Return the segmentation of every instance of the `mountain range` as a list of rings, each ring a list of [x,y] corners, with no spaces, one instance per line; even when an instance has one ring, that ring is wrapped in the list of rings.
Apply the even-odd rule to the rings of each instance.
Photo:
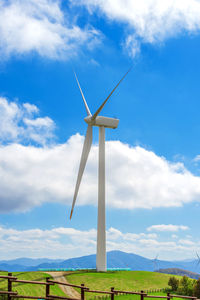
[[[132,253],[128,253],[120,251],[111,251],[107,253],[107,268],[129,268],[132,270],[136,270],[153,271],[156,269],[177,268],[186,270],[197,273],[200,273],[200,266],[197,259],[192,260],[174,261],[156,260],[146,258]],[[66,259],[68,260],[56,259],[56,260],[45,258],[34,259],[30,258],[20,258],[13,260],[4,260],[0,261],[0,270],[3,270],[11,272],[17,271],[21,272],[28,271],[36,271],[42,268],[96,268],[96,255],[94,254],[92,255],[84,256],[76,258]]]

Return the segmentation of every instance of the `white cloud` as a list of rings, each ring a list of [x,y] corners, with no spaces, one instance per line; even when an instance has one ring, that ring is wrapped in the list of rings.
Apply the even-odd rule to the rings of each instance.
[[[38,117],[39,110],[36,106],[29,103],[21,104],[9,101],[4,98],[0,98],[0,212],[24,211],[48,202],[64,203],[71,206],[83,141],[83,137],[78,134],[74,135],[65,144],[50,144],[55,124],[48,116]],[[140,147],[132,147],[119,141],[107,141],[106,146],[107,187],[106,192],[107,205],[117,209],[131,209],[142,208],[149,209],[157,207],[178,207],[191,202],[200,200],[200,177],[195,176],[186,169],[182,163],[172,163],[150,151]],[[97,205],[97,172],[98,146],[93,144],[80,189],[76,205]],[[185,228],[180,226],[170,225],[154,225],[148,230],[167,230],[174,231]],[[42,146],[30,145],[31,140]]]
[[[35,105],[28,103],[23,103],[23,107],[26,109],[27,113],[29,113],[31,115],[34,113],[38,113],[39,111],[39,110]]]
[[[29,103],[25,103],[21,105],[17,103],[9,101],[5,98],[0,97],[0,144],[7,143],[30,141],[31,140],[43,145],[49,140],[53,138],[53,132],[55,125],[52,119],[48,117],[35,117],[39,114],[39,110],[36,106]]]
[[[136,35],[133,34],[128,36],[123,44],[124,46],[127,50],[130,56],[135,57],[140,51],[140,43],[137,38]]]
[[[200,155],[198,155],[192,160],[195,162],[200,162]]]
[[[178,237],[176,234],[172,234],[172,238],[175,239],[179,238]]]
[[[116,229],[111,227],[107,233],[107,236],[109,240],[114,240],[123,238],[122,239],[125,241],[131,241],[133,242],[142,239],[146,238],[149,239],[155,239],[157,238],[157,234],[153,233],[154,234],[138,233],[140,234],[132,233],[127,233],[121,234],[123,233]]]
[[[176,232],[180,230],[188,230],[189,228],[188,226],[180,225],[174,225],[170,224],[168,225],[162,224],[160,225],[153,225],[147,228],[147,231],[157,231],[162,232],[166,231],[167,233],[167,231],[172,232]]]
[[[63,203],[71,206],[83,141],[83,137],[78,134],[73,136],[64,144],[56,144],[39,148],[35,146],[17,144],[1,145],[0,150],[0,212],[17,211],[23,211],[29,209],[47,202]],[[106,145],[107,186],[106,191],[107,206],[119,209],[131,209],[142,208],[149,209],[157,207],[177,207],[193,201],[199,201],[200,197],[200,177],[195,176],[184,168],[183,164],[179,163],[172,163],[150,151],[140,147],[132,147],[119,141],[108,141]],[[21,109],[16,103],[8,103],[4,98],[2,102],[8,111],[8,117],[3,118],[4,130],[0,131],[0,134],[5,134],[5,130],[7,130],[6,138],[9,134],[14,141],[22,137],[45,141],[49,129],[48,123],[51,129],[51,122],[48,122],[48,117],[43,118],[44,124],[35,117],[34,126],[30,124],[27,128],[23,127],[21,128],[16,119],[24,120]],[[97,205],[97,171],[98,149],[97,145],[93,145],[80,188],[77,201],[77,205]],[[43,132],[40,128],[41,124],[48,126],[43,126]],[[172,230],[177,227],[172,226]]]
[[[160,0],[139,0],[141,1],[125,0],[71,0],[71,3],[75,5],[82,5],[86,6],[89,12],[92,13],[96,10],[107,17],[109,20],[126,24],[127,26],[126,31],[127,35],[125,44],[128,48],[129,52],[135,55],[139,50],[140,43],[158,43],[162,42],[166,39],[186,32],[190,34],[198,32],[200,28],[200,0],[170,0],[166,1]]]
[[[73,55],[76,55],[81,45],[84,45],[90,48],[95,45],[101,40],[100,33],[96,30],[92,28],[88,28],[82,29],[73,22],[72,18],[63,12],[60,5],[60,1],[56,0],[28,0],[30,1],[22,0],[2,0],[0,4],[0,49],[1,59],[7,59],[11,54],[21,55],[33,52],[37,53],[42,56],[55,59],[60,58],[69,58]]]
[[[132,233],[128,233],[124,234],[124,240],[135,241],[137,240],[146,238],[151,239],[155,239],[157,238],[157,234],[148,234],[142,233],[138,234]]]
[[[179,242],[179,243],[184,245],[193,246],[191,247],[195,246],[195,243],[192,241],[184,239],[180,239]]]
[[[78,230],[74,228],[67,228],[61,227],[50,229],[41,229],[37,228],[22,230],[18,230],[11,228],[6,228],[0,225],[0,259],[9,259],[27,256],[27,252],[30,257],[38,257],[61,258],[65,259],[73,257],[92,254],[96,253],[96,229],[82,230]],[[194,248],[199,250],[199,241],[192,242],[184,239],[175,241],[167,240],[163,241],[159,240],[157,236],[154,237],[144,233],[135,234],[130,232],[123,233],[119,229],[113,228],[109,228],[106,233],[107,237],[107,251],[118,250],[150,257],[151,258],[155,256],[155,253],[162,253],[161,259],[185,258],[185,254],[187,251],[188,257],[193,255]],[[137,239],[126,239],[131,236],[135,236]]]

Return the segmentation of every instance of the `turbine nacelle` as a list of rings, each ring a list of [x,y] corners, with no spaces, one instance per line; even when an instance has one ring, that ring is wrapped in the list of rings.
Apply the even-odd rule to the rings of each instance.
[[[110,128],[115,129],[117,128],[119,121],[119,119],[112,118],[100,116],[97,116],[93,121],[92,116],[86,116],[88,117],[84,118],[85,121],[88,125],[93,126],[100,126],[98,127],[102,126],[106,128]]]

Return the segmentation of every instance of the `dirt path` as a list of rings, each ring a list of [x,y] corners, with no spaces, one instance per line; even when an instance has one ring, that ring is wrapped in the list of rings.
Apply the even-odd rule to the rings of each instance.
[[[69,286],[61,285],[59,285],[60,288],[65,294],[71,298],[80,299],[80,294],[73,288]],[[68,273],[65,272],[58,271],[56,272],[45,272],[52,276],[55,281],[58,281],[64,283],[69,283],[66,279],[64,275]]]

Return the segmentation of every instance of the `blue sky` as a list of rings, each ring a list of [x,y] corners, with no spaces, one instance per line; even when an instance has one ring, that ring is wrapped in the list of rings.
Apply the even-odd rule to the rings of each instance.
[[[25,256],[32,257],[66,258],[96,253],[98,139],[98,129],[94,129],[94,141],[78,197],[73,217],[70,222],[69,216],[86,127],[84,120],[86,113],[73,73],[75,69],[91,111],[94,112],[131,65],[131,71],[104,107],[102,114],[120,119],[117,130],[106,129],[107,207],[107,250],[117,249],[142,255],[151,258],[170,259],[195,258],[196,252],[200,252],[199,221],[200,205],[200,121],[199,117],[200,101],[200,87],[199,83],[200,67],[199,51],[200,43],[200,0],[170,1],[164,3],[160,0],[137,1],[107,0],[55,1],[45,0],[35,1],[1,1],[0,8],[0,192],[0,260]]]

